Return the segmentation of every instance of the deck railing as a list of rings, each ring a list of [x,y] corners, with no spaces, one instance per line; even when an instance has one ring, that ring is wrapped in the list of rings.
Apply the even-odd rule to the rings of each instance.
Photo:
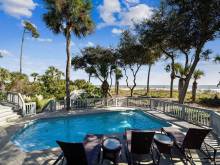
[[[20,93],[12,92],[7,92],[7,102],[8,102],[15,105],[16,107],[17,105],[17,109],[20,110],[21,110],[22,116],[24,116],[36,114],[36,104],[35,102],[31,102],[25,103],[25,102],[21,94]]]
[[[136,107],[144,108],[148,108],[152,110],[155,110],[163,112],[163,113],[174,117],[194,124],[203,126],[212,127],[215,133],[216,132],[219,136],[220,134],[220,114],[217,113],[212,110],[208,110],[206,109],[189,106],[168,101],[162,100],[146,97],[119,97],[117,98],[95,98],[85,99],[71,100],[71,109],[74,110],[79,110],[95,108],[112,107],[131,107],[138,108]],[[65,101],[63,100],[61,101],[55,101],[51,102],[50,106],[50,111],[58,110],[62,110],[65,109]]]

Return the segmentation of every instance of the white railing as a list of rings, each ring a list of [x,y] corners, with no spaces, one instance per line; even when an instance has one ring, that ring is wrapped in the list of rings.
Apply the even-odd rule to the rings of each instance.
[[[163,112],[163,113],[174,117],[197,125],[211,127],[216,134],[220,136],[220,114],[217,113],[212,110],[209,110],[201,108],[194,107],[167,101],[156,99],[145,97],[121,97],[119,98],[95,98],[85,99],[71,100],[71,108],[72,110],[97,108],[108,107],[131,107],[138,108],[136,107],[144,108],[148,108],[151,110],[155,110]],[[65,108],[65,101],[52,101],[50,105],[49,106],[50,111],[60,110],[64,110]]]
[[[8,102],[15,105],[16,107],[17,105],[17,109],[20,110],[21,110],[22,116],[24,116],[36,114],[36,103],[34,102],[25,103],[25,102],[21,94],[20,93],[12,92],[7,92],[7,102]]]
[[[25,108],[23,112],[23,116],[31,115],[36,114],[36,102],[27,102],[29,103],[25,103]]]
[[[195,107],[193,107],[185,105],[172,102],[157,100],[159,99],[150,99],[150,106],[152,109],[159,110],[171,116],[190,122],[194,124],[208,126],[212,125],[211,124],[211,118],[213,111]]]

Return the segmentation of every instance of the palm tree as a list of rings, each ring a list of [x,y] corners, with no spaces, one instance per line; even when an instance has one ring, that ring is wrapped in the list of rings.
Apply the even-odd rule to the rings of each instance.
[[[39,36],[39,32],[37,30],[36,26],[33,24],[27,21],[24,21],[23,24],[24,28],[22,36],[21,46],[20,55],[20,72],[22,75],[22,64],[23,52],[23,48],[25,36],[25,34],[32,34],[30,35],[34,38],[38,38]]]
[[[181,93],[182,93],[185,82],[185,77],[188,71],[189,70],[185,69],[183,65],[179,63],[175,63],[174,66],[176,74],[176,75],[175,77],[179,78],[178,86],[178,90],[179,96],[178,96],[180,100]]]
[[[36,81],[38,76],[39,76],[39,74],[34,72],[34,73],[31,74],[31,78],[32,76],[34,80],[34,83]]]
[[[117,66],[114,71],[115,75],[115,92],[117,96],[119,93],[119,81],[123,76],[121,69],[120,70]]]
[[[196,95],[197,85],[198,84],[197,81],[199,79],[203,76],[204,76],[204,72],[198,69],[194,71],[193,76],[194,81],[192,87],[192,100],[194,103],[196,99]]]
[[[217,55],[214,60],[215,62],[220,64],[220,55]],[[220,80],[219,83],[218,82],[217,87],[219,87],[220,85]],[[220,73],[220,72],[219,71],[219,73]]]
[[[176,73],[178,72],[178,63],[177,66],[174,62],[174,60],[172,60],[172,62],[165,67],[165,71],[169,73],[170,71],[170,98],[173,98],[173,91],[174,81],[176,77]]]
[[[67,57],[66,66],[66,107],[67,110],[70,110],[70,81],[71,61],[71,54],[70,50],[71,44],[71,36],[72,32],[76,37],[80,37],[85,36],[91,32],[93,31],[94,25],[91,18],[91,11],[92,7],[90,1],[88,0],[45,0],[45,7],[47,11],[43,16],[44,21],[48,27],[49,28],[56,34],[63,33],[66,39],[66,53]]]

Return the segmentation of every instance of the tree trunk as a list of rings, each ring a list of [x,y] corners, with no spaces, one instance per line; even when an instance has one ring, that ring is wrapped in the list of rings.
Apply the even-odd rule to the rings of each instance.
[[[66,110],[70,110],[71,109],[70,104],[70,78],[71,62],[71,55],[70,50],[71,36],[70,29],[67,29],[66,36],[66,52],[67,56],[66,67]]]
[[[131,88],[130,91],[130,96],[133,97],[133,92],[134,88]]]
[[[153,65],[149,64],[148,68],[148,72],[147,83],[147,95],[149,95],[150,89],[150,85],[149,87],[150,82],[150,78],[151,66]]]
[[[90,84],[91,78],[91,74],[89,74],[89,78],[88,81]]]
[[[119,81],[117,79],[116,84],[116,94],[118,97],[119,91]]]
[[[26,29],[24,29],[22,36],[21,46],[20,55],[20,72],[22,75],[22,64],[23,60],[22,62],[23,58],[23,48],[24,40]]]
[[[178,97],[180,101],[180,99],[182,94],[184,83],[184,79],[182,78],[179,79],[178,88]]]
[[[171,76],[170,90],[170,98],[173,98],[173,85],[175,77],[175,73],[173,71],[170,76]]]
[[[200,54],[202,50],[202,46],[199,46],[201,47],[197,49],[196,52],[195,58],[188,74],[187,75],[185,80],[184,83],[183,89],[179,98],[179,103],[183,104],[184,102],[187,91],[189,84],[191,78],[193,73],[194,72],[197,65],[200,59],[199,56],[200,58]]]
[[[196,96],[197,86],[197,82],[195,81],[193,82],[192,91],[192,101],[195,102],[196,100]]]
[[[107,81],[108,80],[104,80],[101,87],[103,96],[104,96],[106,99],[109,93],[109,85]]]

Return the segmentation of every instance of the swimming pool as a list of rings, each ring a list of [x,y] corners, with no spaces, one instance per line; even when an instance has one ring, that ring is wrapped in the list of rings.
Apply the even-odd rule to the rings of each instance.
[[[127,111],[121,111],[113,112],[99,113],[83,115],[77,115],[65,117],[61,117],[45,119],[40,119],[26,126],[17,132],[13,138],[12,137],[12,142],[21,148],[22,150],[30,152],[30,151],[47,149],[52,148],[57,146],[56,140],[60,140],[68,142],[82,142],[82,141],[86,134],[90,133],[97,134],[105,134],[124,133],[125,128],[144,129],[150,130],[154,129],[158,129],[167,126],[171,125],[165,121],[155,118],[139,110],[129,110]]]

